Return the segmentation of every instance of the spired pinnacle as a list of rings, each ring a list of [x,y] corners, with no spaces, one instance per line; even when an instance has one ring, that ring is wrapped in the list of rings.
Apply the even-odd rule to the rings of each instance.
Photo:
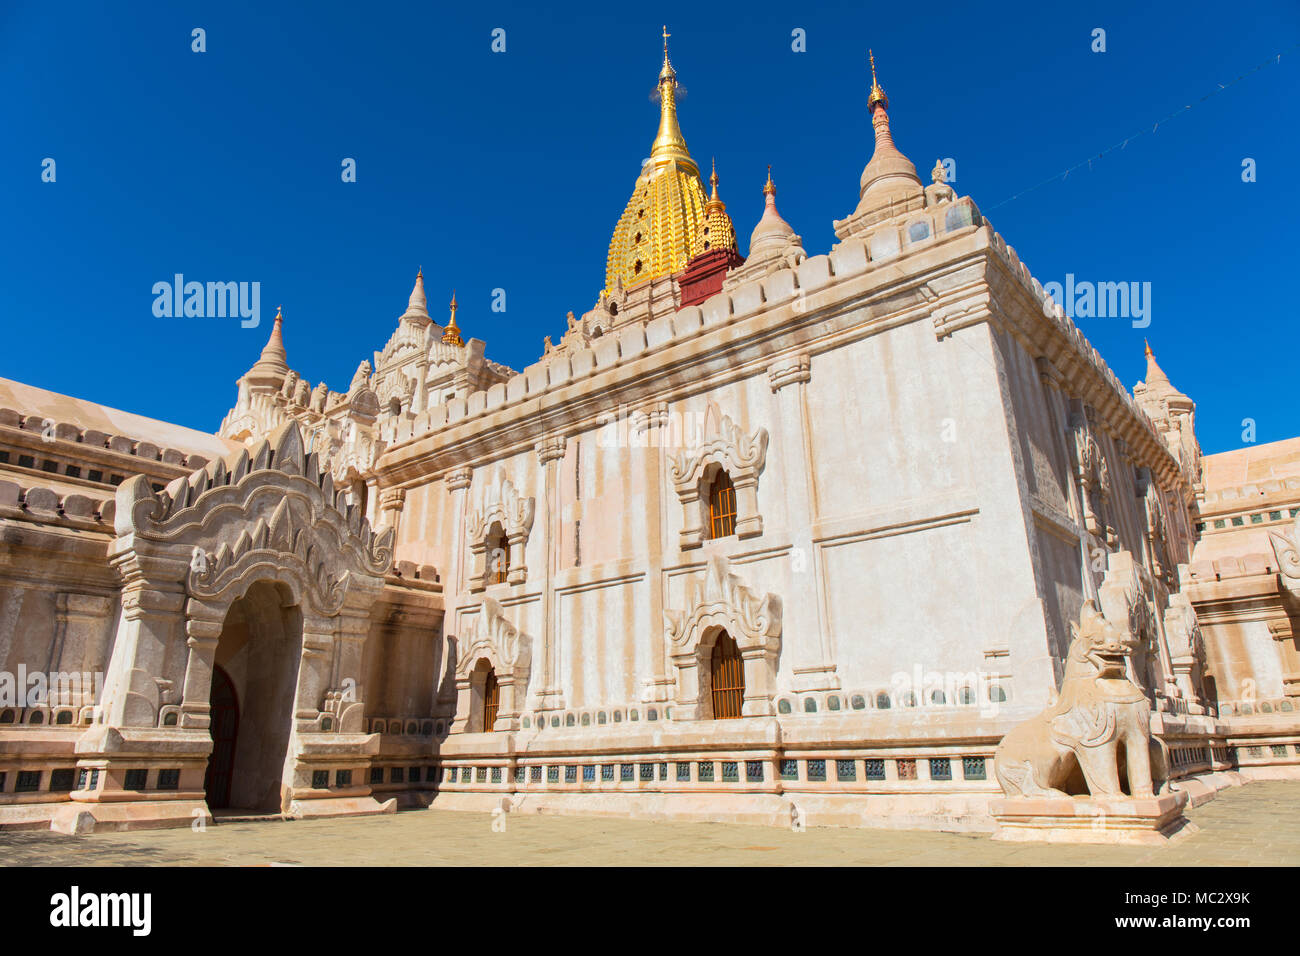
[[[1158,364],[1153,351],[1148,341],[1144,338],[1145,354],[1147,365],[1147,372],[1145,381],[1149,385],[1154,382],[1169,382],[1168,376]]]
[[[869,50],[869,55],[870,67],[872,75],[872,84],[869,96],[868,103],[869,111],[873,111],[877,104],[888,110],[888,99],[883,89],[878,83],[875,66],[873,51]]]
[[[665,25],[663,34],[664,40],[664,58],[658,84],[660,98],[661,118],[658,132],[652,146],[650,161],[660,165],[675,159],[688,163],[695,169],[694,162],[690,155],[678,122],[675,100],[678,85],[675,73],[668,58],[667,39],[669,35]]]
[[[714,211],[725,212],[725,206],[719,196],[718,189],[719,178],[716,169],[716,157],[712,162],[712,171],[709,180],[711,187],[711,195],[705,207],[706,216],[711,215]]]
[[[417,274],[416,280],[408,301],[407,316],[416,316],[428,318],[427,301],[423,280],[421,267]]]
[[[785,252],[792,243],[796,244],[800,241],[793,229],[783,218],[777,209],[775,200],[776,188],[771,177],[771,168],[769,164],[768,177],[763,189],[765,197],[764,211],[750,238],[748,259],[756,262]]]
[[[278,390],[282,386],[285,375],[289,372],[286,352],[283,341],[282,328],[283,323],[282,308],[278,306],[271,333],[257,361],[243,378],[251,386],[264,386]]]
[[[614,295],[617,289],[631,287],[683,271],[690,259],[703,249],[708,216],[704,207],[709,200],[699,170],[688,149],[676,115],[677,80],[667,52],[668,30],[663,27],[664,59],[658,81],[660,120],[649,158],[641,164],[635,187],[614,230],[607,253],[604,293]]]
[[[863,171],[860,181],[860,200],[857,213],[896,201],[922,196],[921,182],[912,162],[898,150],[892,138],[888,109],[888,99],[876,76],[874,54],[869,51],[872,75],[872,85],[868,100],[875,140],[873,155]]]
[[[460,330],[456,322],[456,313],[458,306],[454,290],[453,291],[452,298],[449,306],[450,310],[450,318],[442,337],[442,342],[449,345],[460,346],[464,345]]]
[[[719,179],[716,169],[716,160],[714,160],[712,172],[709,180],[712,188],[711,196],[704,205],[705,220],[704,227],[699,238],[699,252],[723,249],[738,252],[734,226],[731,219],[727,214],[725,203],[721,200],[718,189]]]

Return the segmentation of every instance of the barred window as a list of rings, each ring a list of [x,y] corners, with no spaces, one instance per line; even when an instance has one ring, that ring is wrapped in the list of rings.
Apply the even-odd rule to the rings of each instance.
[[[710,522],[710,537],[716,539],[736,534],[736,504],[734,484],[725,470],[719,470],[709,488],[708,499]]]

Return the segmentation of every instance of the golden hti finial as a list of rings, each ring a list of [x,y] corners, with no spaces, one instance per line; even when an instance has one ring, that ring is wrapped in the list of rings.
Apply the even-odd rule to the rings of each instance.
[[[464,344],[458,327],[456,321],[456,314],[458,307],[454,289],[450,305],[450,318],[442,337],[442,342],[449,345],[460,346]]]
[[[658,82],[661,114],[659,129],[651,149],[651,159],[660,165],[672,159],[687,162],[694,166],[679,125],[676,110],[676,92],[678,85],[675,74],[668,57],[667,42],[668,32],[664,26],[664,59]]]
[[[712,172],[709,179],[712,189],[711,195],[705,205],[705,215],[708,216],[716,212],[725,212],[725,205],[720,198],[718,188],[719,178],[716,171],[716,158],[714,158],[712,164]]]
[[[768,196],[774,196],[776,192],[776,188],[771,177],[771,165],[769,164],[767,168],[768,170],[767,180],[763,190],[764,194]]]
[[[883,89],[879,84],[877,78],[873,52],[869,48],[869,57],[872,76],[872,85],[868,101],[869,110],[873,110],[877,103],[887,110],[888,108],[888,99]]]
[[[282,306],[277,305],[277,312],[275,317],[275,321],[282,321]]]

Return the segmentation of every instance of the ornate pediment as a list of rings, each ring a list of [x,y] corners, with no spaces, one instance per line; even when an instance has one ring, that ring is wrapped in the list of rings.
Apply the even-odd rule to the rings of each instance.
[[[153,494],[144,475],[134,477],[118,487],[115,526],[120,546],[133,552],[137,563],[147,554],[162,554],[189,563],[183,579],[190,596],[213,603],[236,598],[251,581],[264,578],[290,582],[317,611],[329,617],[341,609],[353,582],[366,581],[365,588],[377,588],[393,561],[393,529],[372,530],[357,506],[349,504],[316,453],[306,453],[296,422],[283,424],[269,439],[171,482],[164,490]]]
[[[669,456],[668,460],[671,479],[679,491],[698,483],[706,466],[711,462],[716,462],[726,469],[733,481],[756,477],[764,465],[769,436],[766,428],[760,427],[749,434],[727,415],[723,414],[717,404],[710,401],[706,409],[702,438],[698,446]]]
[[[665,632],[675,653],[691,648],[697,642],[704,627],[716,624],[724,627],[742,648],[755,645],[768,646],[773,640],[778,647],[782,624],[782,603],[779,596],[755,591],[743,584],[738,576],[730,571],[729,563],[723,555],[713,554],[709,559],[703,584],[688,594],[689,607],[682,610],[665,609]]]
[[[521,496],[511,481],[505,477],[504,469],[497,469],[485,492],[485,497],[481,507],[467,516],[467,535],[472,543],[481,543],[484,535],[494,522],[499,522],[507,538],[527,537],[532,527],[535,511],[535,498]]]
[[[724,631],[736,642],[743,660],[744,685],[743,716],[772,715],[777,663],[781,645],[782,603],[778,595],[754,591],[731,572],[726,558],[715,553],[709,560],[703,581],[689,585],[684,610],[665,609],[665,631],[675,672],[677,710],[676,719],[705,719],[712,714],[709,661],[716,641]]]
[[[510,675],[519,686],[525,686],[531,662],[531,640],[506,618],[500,604],[492,598],[485,598],[481,609],[463,635],[457,661],[457,674],[467,678],[479,659],[487,659],[500,679]]]

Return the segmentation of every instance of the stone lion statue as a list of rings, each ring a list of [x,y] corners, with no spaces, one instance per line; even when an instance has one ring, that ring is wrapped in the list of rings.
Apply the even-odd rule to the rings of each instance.
[[[1058,701],[1036,716],[1011,730],[998,747],[994,756],[996,777],[1007,796],[1054,797],[1081,795],[1124,796],[1121,780],[1126,777],[1129,797],[1151,797],[1167,786],[1168,764],[1163,742],[1151,736],[1148,701],[1140,688],[1126,676],[1126,661],[1137,644],[1129,629],[1113,626],[1089,601],[1083,602],[1078,625],[1072,625],[1072,639]]]

